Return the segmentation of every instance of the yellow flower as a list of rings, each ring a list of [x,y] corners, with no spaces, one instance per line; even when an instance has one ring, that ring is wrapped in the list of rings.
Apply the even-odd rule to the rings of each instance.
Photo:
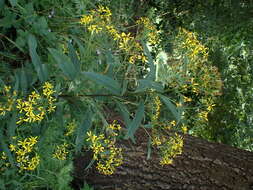
[[[171,127],[172,126],[176,126],[176,121],[174,120],[170,122]]]
[[[94,33],[98,33],[103,30],[102,29],[102,28],[94,24],[92,26],[91,24],[88,28],[89,31],[93,33],[96,32]]]
[[[189,97],[183,96],[184,103],[185,102],[191,102],[193,100]]]
[[[115,142],[114,137],[111,133],[106,139],[104,134],[99,134],[101,135],[97,136],[92,132],[90,131],[88,132],[87,133],[88,137],[90,137],[86,140],[91,142],[92,143],[88,146],[93,152],[93,158],[94,160],[98,160],[96,168],[97,168],[99,172],[105,175],[111,175],[115,171],[115,167],[117,167],[121,165],[123,160],[122,153],[122,149],[115,146]],[[118,126],[115,121],[114,123],[109,125],[108,128],[112,130],[118,130],[121,128],[119,124]]]
[[[94,20],[93,15],[86,15],[82,17],[80,21],[80,23],[85,25],[90,24],[93,20],[93,18]]]
[[[68,152],[69,153],[66,149],[68,146],[68,144],[64,143],[64,144],[57,146],[56,150],[53,155],[54,158],[61,160],[66,160],[67,156]]]
[[[6,160],[7,158],[6,154],[4,153],[6,152],[2,152],[2,154],[1,159]]]
[[[11,151],[15,151],[16,150],[16,146],[12,144],[10,144],[9,147]]]
[[[152,118],[153,121],[157,121],[160,115],[161,107],[162,104],[159,98],[159,96],[156,96],[154,101],[155,105],[154,108],[155,106],[155,113],[153,117]]]
[[[17,144],[17,146],[10,144],[9,146],[12,152],[13,151],[15,154],[17,163],[20,170],[20,171],[25,170],[34,170],[38,165],[40,160],[38,155],[34,151],[34,147],[37,142],[38,137],[37,136],[35,137],[30,137],[26,138],[23,140],[19,140]],[[31,156],[34,154],[35,154],[35,156]]]
[[[28,100],[17,99],[17,103],[16,107],[21,115],[16,123],[16,124],[20,124],[23,122],[28,122],[30,123],[35,122],[39,122],[43,120],[46,114],[46,112],[50,113],[54,111],[56,107],[53,103],[57,100],[52,96],[55,91],[53,89],[53,85],[47,81],[43,86],[43,95],[46,97],[43,97],[38,93],[34,91],[28,96]],[[46,104],[45,102],[46,99]]]
[[[151,142],[153,146],[158,146],[162,144],[162,143],[161,139],[157,136],[156,135],[153,139],[152,137],[152,142]]]
[[[66,131],[65,136],[69,136],[72,135],[76,128],[76,125],[77,127],[76,121],[72,120],[74,121],[68,123],[67,126],[67,133]]]
[[[187,127],[188,126],[183,125],[182,128],[183,133],[186,134],[188,130]]]

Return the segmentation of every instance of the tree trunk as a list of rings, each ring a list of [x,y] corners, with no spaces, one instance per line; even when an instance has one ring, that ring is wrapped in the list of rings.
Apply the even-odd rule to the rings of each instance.
[[[151,158],[147,161],[147,146],[148,138],[143,131],[138,131],[135,144],[128,141],[122,141],[120,144],[124,151],[124,164],[116,170],[115,174],[110,176],[105,176],[97,173],[97,171],[93,169],[87,173],[87,171],[82,170],[85,164],[85,159],[80,157],[75,161],[76,171],[79,173],[79,179],[85,180],[97,189],[118,190],[158,190],[173,189],[177,190],[181,189],[208,190],[215,189],[220,190],[224,189],[245,190],[253,189],[253,153],[235,148],[222,144],[214,143],[195,137],[187,135],[185,137],[184,148],[182,155],[178,156],[171,165],[161,166],[159,163],[159,157],[156,152],[156,150],[152,150]],[[86,176],[80,177],[80,171],[83,175],[86,171]]]

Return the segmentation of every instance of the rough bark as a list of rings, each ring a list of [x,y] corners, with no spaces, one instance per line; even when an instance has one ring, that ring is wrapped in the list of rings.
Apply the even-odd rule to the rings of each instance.
[[[129,141],[122,141],[120,144],[124,151],[124,164],[118,168],[115,174],[110,176],[106,176],[99,174],[94,170],[87,172],[82,170],[87,160],[80,157],[75,162],[77,172],[80,174],[86,173],[86,176],[79,175],[78,178],[86,181],[97,189],[118,190],[150,190],[181,189],[208,190],[215,189],[220,190],[224,189],[243,190],[248,190],[253,189],[253,153],[222,144],[209,142],[205,140],[187,135],[185,139],[183,154],[177,157],[172,165],[164,166],[159,165],[159,157],[154,149],[152,152],[151,158],[147,161],[147,135],[142,131],[138,131],[136,144],[134,144]]]

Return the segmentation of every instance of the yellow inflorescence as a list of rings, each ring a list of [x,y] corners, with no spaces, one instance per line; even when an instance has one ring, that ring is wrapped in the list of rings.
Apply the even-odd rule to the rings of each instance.
[[[121,127],[121,126],[119,123],[118,125],[116,121],[113,121],[113,123],[108,125],[108,127],[107,127],[110,131],[110,135],[113,136],[118,136],[118,131],[120,131]]]
[[[14,107],[15,106],[13,106],[16,100],[17,94],[17,92],[15,91],[11,92],[11,87],[9,86],[4,86],[3,91],[2,89],[3,96],[5,100],[4,102],[0,102],[0,116],[4,116],[6,113],[11,111]]]
[[[1,172],[7,169],[10,165],[10,164],[7,159],[6,153],[4,152],[2,152],[0,156],[0,172]]]
[[[107,138],[102,134],[98,136],[94,133],[91,131],[87,132],[88,137],[86,141],[90,142],[90,146],[89,146],[93,152],[93,160],[97,160],[97,164],[96,168],[97,168],[99,172],[105,175],[110,175],[114,173],[115,169],[123,163],[122,149],[121,148],[117,148],[115,144],[115,138],[113,137],[117,136],[117,135],[116,131],[120,130],[121,126],[117,124],[114,122],[114,123],[109,125],[108,128],[113,131]]]
[[[67,158],[68,153],[67,148],[69,145],[65,143],[64,144],[57,146],[55,151],[53,155],[53,157],[59,160],[66,160]]]
[[[51,83],[47,82],[43,85],[43,96],[42,96],[38,93],[34,91],[29,95],[27,100],[17,99],[17,105],[16,107],[21,115],[16,123],[20,124],[24,122],[32,123],[35,122],[39,122],[43,120],[47,112],[49,113],[54,112],[56,107],[53,103],[57,100],[52,96],[54,93],[53,86]]]
[[[183,139],[180,135],[176,134],[175,135],[175,136],[169,138],[163,145],[160,149],[162,158],[160,162],[161,165],[166,165],[171,164],[173,163],[173,159],[177,156],[181,154],[182,154],[183,144]]]
[[[155,113],[152,118],[153,123],[154,122],[157,122],[160,115],[161,107],[162,104],[159,97],[157,96],[156,96],[154,101],[155,107],[154,105],[155,109]]]
[[[182,44],[182,47],[188,50],[187,51],[187,52],[190,58],[193,60],[199,59],[199,56],[201,56],[201,58],[205,60],[202,61],[207,61],[208,55],[208,48],[207,48],[199,42],[195,33],[191,32],[188,31],[182,28],[181,29],[179,33],[179,36],[185,36],[185,40]]]
[[[169,137],[168,136],[163,134],[165,130],[166,131],[170,131],[170,135],[172,133],[173,127],[174,127],[178,126],[175,120],[171,120],[168,125],[164,124],[160,124],[153,126],[152,131],[152,137],[151,142],[152,146],[154,146],[158,149],[161,156],[160,165],[172,164],[173,160],[177,156],[181,154],[182,153],[183,145],[183,137],[179,135],[176,133],[173,134],[173,136]],[[183,132],[183,133],[187,133],[187,128],[184,124],[181,128]]]
[[[74,132],[77,126],[77,124],[75,120],[73,120],[73,121],[68,123],[67,126],[67,133],[66,131],[65,136],[71,136]]]
[[[136,39],[133,34],[129,32],[129,33],[122,32],[118,31],[112,21],[112,14],[108,7],[99,6],[97,10],[92,10],[90,14],[89,15],[85,15],[81,18],[80,23],[84,25],[86,25],[87,29],[92,33],[96,33],[97,34],[101,32],[104,32],[110,35],[112,38],[117,44],[119,49],[127,54],[129,63],[134,63],[137,61],[141,61],[142,63],[146,63],[147,59],[143,52],[143,49],[140,43]],[[138,24],[136,25],[143,25],[144,29],[148,31],[148,36],[147,34],[148,42],[152,45],[154,45],[158,43],[158,33],[155,27],[148,18],[142,18],[139,19],[136,23]]]
[[[172,88],[176,88],[181,94],[181,100],[175,104],[179,108],[185,106],[196,104],[198,100],[198,105],[202,105],[195,110],[194,110],[196,118],[191,121],[193,122],[192,126],[208,127],[208,116],[210,112],[214,109],[216,96],[221,95],[222,82],[220,75],[216,67],[212,66],[212,65],[208,60],[208,49],[197,39],[197,34],[189,31],[185,29],[180,29],[177,37],[175,43],[176,48],[171,58],[174,60],[169,66],[170,72],[178,73],[176,77],[170,78],[168,85]],[[192,117],[192,110],[185,110],[184,116],[188,117]],[[179,77],[181,82],[177,82]],[[186,62],[182,60],[189,60]]]
[[[150,20],[149,18],[145,17],[141,17],[136,23],[140,25],[143,25],[144,27],[148,32],[148,41],[150,44],[151,45],[155,45],[159,43],[159,39],[158,32],[155,26]]]
[[[15,153],[16,157],[17,164],[20,169],[20,171],[25,170],[32,171],[30,170],[35,170],[35,169],[38,165],[40,161],[40,159],[39,155],[35,152],[34,151],[34,147],[37,142],[38,137],[37,136],[35,137],[29,137],[24,139],[23,141],[21,140],[18,141],[17,145],[11,144],[9,146],[10,150]]]

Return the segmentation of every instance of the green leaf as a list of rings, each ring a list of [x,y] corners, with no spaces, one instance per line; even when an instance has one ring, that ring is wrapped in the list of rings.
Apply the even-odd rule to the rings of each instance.
[[[14,90],[18,91],[19,89],[19,82],[20,84],[18,72],[14,72],[15,80]]]
[[[71,190],[70,186],[69,185],[73,179],[72,175],[71,174],[72,170],[73,172],[73,164],[71,161],[70,163],[62,168],[61,169],[59,173],[57,175],[57,182],[56,186],[57,190]]]
[[[115,80],[105,75],[100,74],[92,72],[83,72],[83,73],[86,77],[100,85],[101,85],[108,90],[116,95],[120,95],[121,93],[121,88],[118,82]]]
[[[63,54],[57,50],[52,48],[49,48],[49,50],[51,54],[59,66],[60,68],[67,77],[73,80],[77,77],[78,71],[77,72],[76,68],[69,58],[69,57]]]
[[[15,136],[15,132],[17,125],[16,124],[16,120],[17,114],[18,113],[14,112],[8,124],[8,134],[9,138],[13,138],[11,137]]]
[[[148,88],[155,89],[157,91],[162,93],[164,88],[162,84],[158,82],[153,81],[145,79],[140,79],[139,81],[139,85],[135,91],[136,93],[139,92],[143,92],[147,90]]]
[[[12,7],[16,6],[17,4],[17,0],[9,0],[10,3]]]
[[[129,126],[130,124],[130,115],[128,110],[127,107],[123,104],[117,101],[116,102],[116,103],[123,118],[126,126]]]
[[[26,95],[27,87],[28,89],[27,78],[26,73],[24,68],[22,68],[20,72],[21,76],[20,77],[20,85],[22,90]]]
[[[75,50],[72,44],[70,43],[68,43],[69,54],[69,58],[70,57],[72,62],[74,65],[77,72],[80,73],[81,69],[81,65]]]
[[[150,135],[148,141],[147,146],[147,150],[148,148],[147,153],[147,160],[149,160],[151,156],[152,149],[151,144],[151,139]]]
[[[29,34],[28,39],[29,52],[32,60],[32,62],[38,75],[39,79],[41,82],[45,82],[48,78],[47,72],[48,73],[45,67],[43,67],[39,56],[38,55],[36,51],[37,46],[37,42],[35,37],[31,34]]]
[[[135,117],[132,121],[128,127],[127,125],[127,133],[125,137],[125,139],[127,139],[131,138],[133,142],[135,142],[134,137],[134,135],[136,131],[140,126],[142,120],[144,116],[144,103],[142,102],[141,101],[136,112]]]
[[[158,95],[162,100],[165,104],[166,106],[171,112],[177,121],[180,121],[181,117],[180,118],[180,113],[174,104],[172,104],[169,98],[165,96],[161,95]]]
[[[145,55],[148,57],[148,62],[150,70],[150,71],[147,77],[145,78],[150,80],[153,81],[155,80],[156,69],[156,65],[155,67],[154,63],[151,53],[150,55],[150,51],[149,51],[147,46],[143,41],[142,44]]]
[[[81,41],[77,38],[75,37],[77,36],[71,35],[71,38],[77,43],[80,55],[81,59],[86,56],[84,56],[86,53],[86,51],[84,47],[83,46],[83,42]]]
[[[123,80],[122,90],[121,95],[122,96],[126,93],[129,81],[127,80]]]
[[[4,8],[5,0],[0,0],[0,11]]]
[[[89,109],[88,109],[85,114],[84,117],[83,121],[79,126],[77,130],[77,134],[75,142],[76,146],[75,145],[76,149],[76,152],[80,152],[82,147],[84,143],[84,139],[87,132],[92,125],[93,112]]]

